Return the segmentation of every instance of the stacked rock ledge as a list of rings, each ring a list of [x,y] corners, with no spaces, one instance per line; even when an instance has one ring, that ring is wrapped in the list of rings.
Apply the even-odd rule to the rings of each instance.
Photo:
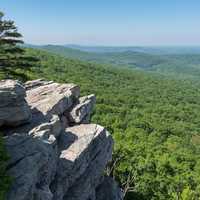
[[[111,136],[105,128],[96,124],[90,124],[90,116],[96,100],[94,94],[80,98],[80,90],[78,86],[73,84],[61,84],[50,81],[39,80],[29,81],[23,84],[18,81],[10,80],[0,81],[0,128],[5,140],[7,150],[10,156],[10,160],[7,167],[9,173],[13,178],[13,182],[7,196],[6,200],[104,200],[122,200],[122,193],[116,182],[112,178],[104,176],[104,172],[107,165],[112,158],[112,153],[113,141]]]

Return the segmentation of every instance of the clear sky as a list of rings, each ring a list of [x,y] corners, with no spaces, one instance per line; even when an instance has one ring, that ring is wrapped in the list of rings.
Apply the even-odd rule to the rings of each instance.
[[[15,20],[20,32],[24,35],[24,42],[36,44],[72,44],[95,45],[121,45],[125,46],[148,45],[200,45],[200,0],[0,0],[0,9],[5,13],[8,18]]]

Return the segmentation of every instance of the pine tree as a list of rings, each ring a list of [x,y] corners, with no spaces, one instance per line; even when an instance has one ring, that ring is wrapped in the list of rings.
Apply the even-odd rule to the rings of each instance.
[[[27,57],[24,53],[25,51],[19,44],[23,43],[22,39],[21,41],[22,36],[18,31],[16,26],[15,25],[14,21],[10,20],[5,20],[4,17],[4,13],[0,11],[0,70],[12,70],[16,68],[28,67],[32,66],[32,62],[36,61],[36,59],[31,57]]]

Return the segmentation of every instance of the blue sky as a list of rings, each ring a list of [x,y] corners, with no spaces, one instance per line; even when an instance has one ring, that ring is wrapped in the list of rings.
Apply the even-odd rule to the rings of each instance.
[[[24,42],[38,44],[70,44],[95,45],[121,45],[125,46],[164,45],[200,45],[200,0],[0,0],[0,9],[5,13],[8,18],[15,20],[20,32],[24,35]]]

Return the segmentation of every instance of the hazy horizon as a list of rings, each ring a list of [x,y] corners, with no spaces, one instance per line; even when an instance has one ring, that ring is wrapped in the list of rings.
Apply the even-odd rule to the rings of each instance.
[[[58,45],[73,44],[91,46],[200,46],[200,28],[199,24],[200,18],[200,0],[172,0],[164,1],[156,0],[152,1],[146,0],[121,0],[97,1],[87,0],[83,1],[79,0],[70,1],[60,0],[61,1],[45,0],[41,1],[37,0],[1,0],[0,5],[0,9],[5,12],[6,18],[13,19],[24,37],[26,43],[43,45],[46,44],[54,44]]]
[[[109,44],[86,44],[70,43],[37,43],[39,44],[33,43],[29,43],[25,42],[25,44],[29,45],[44,46],[52,45],[57,46],[76,46],[93,47],[123,47],[121,48],[126,47],[133,47],[140,48],[145,47],[152,48],[150,47],[155,48],[200,48],[200,44],[192,45],[183,45],[185,44],[179,45],[164,45],[166,44],[155,45],[151,44],[153,45],[125,45]]]

